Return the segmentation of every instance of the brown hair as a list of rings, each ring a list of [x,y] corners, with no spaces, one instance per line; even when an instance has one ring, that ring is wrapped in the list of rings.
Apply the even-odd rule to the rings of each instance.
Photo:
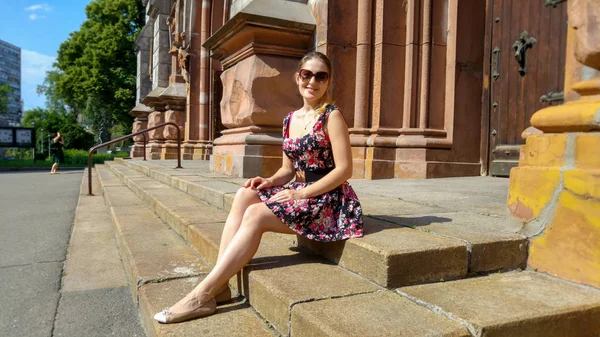
[[[315,111],[318,113],[323,113],[326,111],[327,107],[334,104],[334,102],[330,94],[330,90],[332,78],[332,67],[331,62],[325,54],[315,51],[305,54],[299,63],[297,70],[297,74],[299,72],[304,64],[310,60],[314,59],[318,59],[326,65],[329,75],[329,82],[330,86],[321,99],[321,105]]]

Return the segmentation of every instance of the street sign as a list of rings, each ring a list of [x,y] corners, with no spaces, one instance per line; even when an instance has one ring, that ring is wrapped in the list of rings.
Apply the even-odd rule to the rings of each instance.
[[[36,140],[35,135],[35,128],[8,127],[0,127],[0,147],[21,148],[35,148],[35,144]]]

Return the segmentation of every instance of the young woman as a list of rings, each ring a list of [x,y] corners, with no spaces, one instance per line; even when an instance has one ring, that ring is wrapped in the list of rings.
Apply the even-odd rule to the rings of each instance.
[[[173,306],[155,315],[155,319],[162,323],[176,323],[213,314],[216,310],[216,305],[231,299],[228,281],[250,261],[258,249],[263,233],[270,232],[302,235],[310,239],[328,242],[363,236],[362,209],[355,193],[347,181],[352,175],[352,159],[347,126],[342,114],[332,102],[328,92],[331,82],[331,63],[323,53],[311,52],[303,58],[294,77],[304,102],[303,107],[288,114],[283,122],[283,154],[282,167],[270,178],[256,177],[248,180],[237,192],[223,231],[216,265],[204,280],[191,292]]]

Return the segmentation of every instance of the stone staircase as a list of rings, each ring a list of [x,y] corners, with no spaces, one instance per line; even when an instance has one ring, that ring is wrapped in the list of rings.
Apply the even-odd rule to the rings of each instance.
[[[102,193],[116,231],[122,258],[142,320],[149,336],[440,336],[600,336],[600,290],[571,283],[532,271],[520,271],[527,263],[527,238],[507,231],[502,211],[487,194],[456,196],[452,179],[443,179],[429,195],[420,195],[406,186],[420,182],[406,181],[402,191],[401,181],[352,182],[363,205],[365,216],[365,237],[337,243],[323,244],[288,235],[266,233],[255,257],[230,283],[232,289],[242,295],[230,304],[220,307],[217,314],[206,318],[174,325],[160,325],[152,320],[152,315],[176,301],[195,286],[208,272],[216,260],[221,231],[235,193],[244,179],[235,179],[209,172],[207,162],[184,162],[184,169],[171,169],[176,165],[169,161],[152,162],[119,160],[95,167],[95,194]],[[447,195],[454,195],[453,200],[446,200]]]

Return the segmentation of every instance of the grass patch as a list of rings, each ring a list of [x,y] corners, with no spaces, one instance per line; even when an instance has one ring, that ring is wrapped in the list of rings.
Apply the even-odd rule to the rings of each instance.
[[[0,168],[50,168],[53,163],[49,160],[42,161],[38,160],[34,163],[33,159],[17,159],[13,160],[0,160]],[[60,167],[85,167],[84,165],[72,164],[68,164],[60,164]]]
[[[88,152],[83,150],[74,150],[68,149],[64,151],[64,156],[65,162],[59,164],[59,168],[82,168],[87,167],[87,160]],[[0,160],[0,168],[51,168],[52,164],[53,164],[50,157],[45,160],[38,160],[34,163],[33,159]],[[102,164],[108,160],[112,160],[117,157],[128,157],[128,153],[123,152],[112,154],[94,154],[92,157],[92,164]]]

